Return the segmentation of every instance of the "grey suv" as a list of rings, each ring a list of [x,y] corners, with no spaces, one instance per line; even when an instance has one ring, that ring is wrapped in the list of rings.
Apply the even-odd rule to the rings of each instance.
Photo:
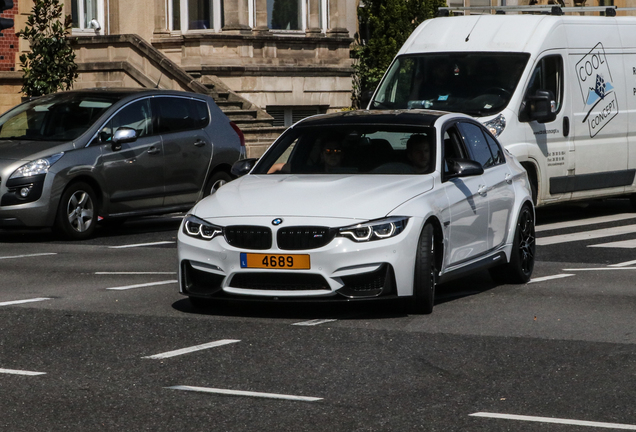
[[[235,161],[245,157],[245,142],[240,129],[225,116],[209,96],[175,91],[139,89],[91,89],[52,94],[19,105],[0,117],[0,228],[19,227],[52,227],[71,239],[87,239],[93,234],[98,220],[120,220],[127,217],[187,210],[197,201],[231,179],[230,168]]]

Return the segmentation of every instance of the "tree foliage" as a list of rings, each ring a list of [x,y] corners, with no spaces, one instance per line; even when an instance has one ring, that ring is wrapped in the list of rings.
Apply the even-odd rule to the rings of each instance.
[[[29,42],[31,51],[20,56],[23,74],[23,83],[22,92],[27,96],[41,96],[61,90],[67,90],[71,88],[74,80],[78,77],[74,53],[67,37],[70,33],[72,25],[72,19],[70,15],[63,17],[62,10],[63,6],[59,0],[34,0],[34,5],[30,14],[27,19],[26,27],[17,34]]]
[[[388,67],[402,45],[421,22],[436,15],[438,6],[446,6],[446,0],[362,0],[363,6],[358,8],[359,32],[356,36],[356,46],[353,51],[353,56],[356,60],[354,80],[354,106],[359,106],[361,94],[368,90],[374,90]]]

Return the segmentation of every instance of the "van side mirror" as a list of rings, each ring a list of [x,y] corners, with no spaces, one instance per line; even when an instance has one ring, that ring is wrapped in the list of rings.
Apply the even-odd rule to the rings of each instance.
[[[527,98],[527,102],[529,105],[529,116],[530,120],[535,120],[539,123],[545,123],[553,121],[556,119],[556,103],[554,95],[550,90],[537,90],[534,95],[532,95]]]
[[[466,159],[447,159],[446,162],[448,166],[447,178],[467,177],[480,175],[484,173],[482,165],[478,162],[472,160]]]
[[[121,150],[122,144],[132,142],[137,139],[137,132],[135,129],[127,127],[119,127],[115,133],[112,138],[112,150],[117,151]]]
[[[251,158],[247,159],[243,159],[238,161],[234,163],[231,169],[231,174],[237,177],[240,177],[249,173],[255,165],[258,160],[257,158]]]

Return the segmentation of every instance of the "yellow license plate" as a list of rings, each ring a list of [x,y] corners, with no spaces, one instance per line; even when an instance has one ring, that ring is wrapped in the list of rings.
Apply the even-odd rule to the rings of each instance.
[[[273,254],[240,253],[240,262],[241,268],[281,269],[310,269],[310,256],[307,254],[286,255],[274,254]]]

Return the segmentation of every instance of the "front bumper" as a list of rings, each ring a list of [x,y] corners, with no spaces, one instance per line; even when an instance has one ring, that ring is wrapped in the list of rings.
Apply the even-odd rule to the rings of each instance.
[[[403,232],[393,238],[361,243],[357,243],[347,238],[337,237],[326,245],[315,249],[299,250],[280,250],[274,242],[271,248],[266,250],[248,250],[231,247],[221,235],[209,241],[189,237],[180,230],[178,244],[180,292],[186,296],[206,298],[237,298],[327,301],[389,298],[412,295],[413,269],[417,241],[421,222],[412,217]],[[305,270],[241,268],[241,252],[245,253],[284,254],[308,254],[310,258],[310,268]],[[350,225],[356,222],[348,219],[285,218],[285,227],[315,225],[337,227]],[[241,224],[267,226],[273,218],[241,218]],[[214,220],[215,224],[226,226],[236,224],[235,219],[226,221]],[[277,228],[272,228],[275,239]]]

